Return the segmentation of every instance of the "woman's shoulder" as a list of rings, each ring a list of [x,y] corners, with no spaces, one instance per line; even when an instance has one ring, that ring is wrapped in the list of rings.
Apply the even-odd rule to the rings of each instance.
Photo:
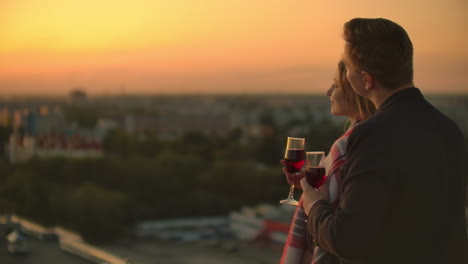
[[[353,127],[351,128],[350,128],[342,135],[337,139],[334,142],[331,148],[331,151],[337,151],[342,154],[339,155],[345,155],[346,151],[347,142],[350,135],[354,129],[354,127]]]
[[[338,141],[345,140],[353,131],[353,130],[361,124],[361,121],[356,121],[352,123],[347,129],[344,133],[344,134],[340,136],[337,140]]]

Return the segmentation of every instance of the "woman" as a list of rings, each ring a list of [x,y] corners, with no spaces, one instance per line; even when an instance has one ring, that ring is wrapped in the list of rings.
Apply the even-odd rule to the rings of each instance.
[[[327,177],[331,177],[329,186],[330,194],[330,201],[332,205],[337,206],[339,199],[338,187],[341,179],[341,169],[344,163],[346,156],[346,146],[348,137],[354,127],[370,118],[375,113],[375,108],[371,101],[355,93],[346,77],[347,70],[342,60],[338,64],[338,68],[332,85],[327,92],[331,102],[331,113],[336,116],[347,116],[350,122],[350,126],[344,134],[334,142],[327,157],[325,158],[324,163],[327,173]],[[289,232],[287,241],[284,248],[281,263],[284,264],[297,264],[301,263],[312,264],[328,264],[337,262],[336,257],[318,247],[314,247],[306,241],[305,230],[305,223],[306,217],[301,200],[296,209]],[[287,169],[283,168],[284,174],[288,173]]]

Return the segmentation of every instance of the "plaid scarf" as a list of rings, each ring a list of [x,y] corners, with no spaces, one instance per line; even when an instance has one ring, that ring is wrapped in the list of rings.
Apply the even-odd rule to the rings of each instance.
[[[304,263],[309,264],[329,264],[338,259],[335,256],[320,248],[308,244],[306,238],[305,221],[307,217],[305,213],[301,197],[300,201],[296,208],[291,224],[287,240],[284,247],[280,264],[300,264]],[[329,186],[330,196],[330,202],[335,209],[339,202],[339,195],[338,190],[341,179],[341,169],[344,164],[348,138],[353,129],[359,123],[355,122],[347,131],[347,132],[335,141],[330,150],[330,152],[323,162],[327,173],[327,177],[331,177]]]

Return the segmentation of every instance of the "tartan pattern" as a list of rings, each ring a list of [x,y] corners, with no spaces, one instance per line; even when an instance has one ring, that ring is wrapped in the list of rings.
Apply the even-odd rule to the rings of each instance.
[[[305,221],[307,217],[305,213],[301,197],[295,211],[290,228],[288,233],[288,237],[285,245],[280,263],[282,264],[297,263],[301,263],[303,253],[305,249]]]
[[[313,247],[310,245],[306,245],[305,229],[307,216],[305,214],[301,197],[300,201],[296,208],[292,221],[287,240],[284,247],[280,264],[300,264],[304,263],[319,264],[330,264],[335,257],[319,247]],[[332,146],[328,155],[325,159],[324,163],[327,173],[327,177],[331,177],[329,186],[330,196],[330,203],[335,207],[338,205],[339,201],[338,187],[341,180],[341,169],[344,164],[346,155],[346,150],[348,138],[357,123],[354,123],[346,132],[346,133],[336,140]],[[304,254],[308,251],[313,251],[313,254]],[[304,257],[308,259],[303,259]]]

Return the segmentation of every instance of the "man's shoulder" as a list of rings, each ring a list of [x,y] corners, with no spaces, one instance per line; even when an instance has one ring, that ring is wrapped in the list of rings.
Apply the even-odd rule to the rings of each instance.
[[[360,124],[354,128],[347,138],[347,148],[351,148],[358,145],[362,147],[369,148],[375,147],[377,145],[381,145],[382,142],[385,142],[386,135],[386,131],[385,123],[379,118],[372,118]]]
[[[431,122],[430,127],[431,130],[436,131],[440,134],[443,134],[449,137],[464,137],[461,129],[457,123],[437,108],[431,104],[427,101],[425,101],[425,104],[430,110],[428,114],[428,118]]]
[[[353,130],[349,136],[351,137],[362,136],[366,136],[370,135],[375,134],[375,132],[384,127],[383,124],[385,124],[385,119],[380,116],[374,116],[372,118],[361,123],[353,129]]]
[[[378,112],[374,117],[362,123],[354,129],[350,136],[351,141],[359,137],[371,139],[373,138],[382,140],[382,137],[387,138],[399,138],[424,134],[430,134],[436,137],[450,138],[459,141],[463,138],[463,134],[458,124],[425,100],[421,100],[410,104],[397,104],[383,111]],[[384,144],[385,140],[380,143]]]

